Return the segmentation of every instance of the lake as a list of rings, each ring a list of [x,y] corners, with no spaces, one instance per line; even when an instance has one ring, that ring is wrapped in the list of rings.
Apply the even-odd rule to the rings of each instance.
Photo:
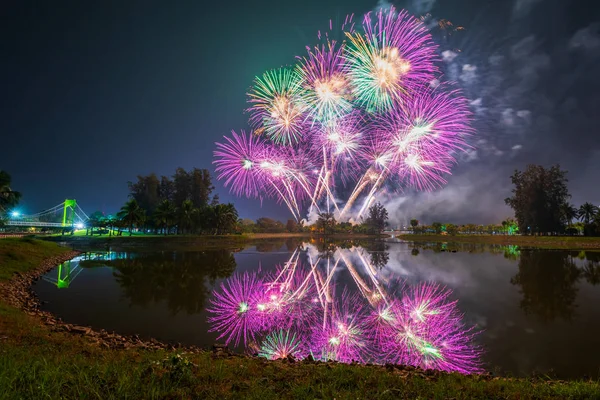
[[[289,355],[300,358],[310,355],[318,359],[333,359],[343,362],[384,363],[393,362],[452,371],[469,372],[489,371],[501,375],[521,376],[544,374],[560,378],[598,377],[600,373],[600,286],[600,252],[525,249],[514,246],[455,244],[450,243],[420,244],[394,240],[329,242],[291,240],[248,246],[242,250],[174,251],[88,252],[52,270],[34,284],[33,289],[43,303],[42,308],[55,314],[67,322],[120,333],[204,347],[226,342],[232,348],[273,359]]]

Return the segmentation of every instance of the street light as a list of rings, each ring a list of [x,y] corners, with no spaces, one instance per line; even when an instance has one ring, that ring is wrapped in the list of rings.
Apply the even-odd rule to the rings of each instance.
[[[11,216],[14,218],[18,218],[20,216],[20,212],[16,211],[12,211]]]

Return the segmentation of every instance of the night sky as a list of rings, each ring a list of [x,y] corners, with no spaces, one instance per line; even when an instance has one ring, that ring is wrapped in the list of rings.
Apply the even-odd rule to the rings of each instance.
[[[0,168],[13,175],[13,188],[23,193],[22,210],[27,214],[48,208],[74,197],[85,211],[115,212],[127,200],[127,182],[142,174],[171,175],[177,167],[211,169],[214,144],[233,129],[247,129],[246,92],[255,76],[268,69],[294,63],[294,55],[305,55],[305,46],[316,44],[317,31],[328,27],[330,18],[341,19],[348,13],[362,14],[379,6],[376,1],[334,0],[213,2],[197,1],[8,1],[2,5],[2,39],[0,128],[1,136]],[[439,45],[446,79],[458,82],[472,103],[477,133],[470,141],[473,150],[461,156],[445,188],[429,194],[403,193],[386,203],[392,219],[400,223],[413,216],[430,223],[435,218],[461,223],[491,223],[512,215],[502,200],[510,194],[510,175],[515,168],[523,169],[527,163],[559,164],[569,171],[570,187],[575,205],[588,201],[600,205],[600,6],[596,1],[546,0],[416,0],[391,3],[418,15],[430,14],[425,21],[433,27],[438,19],[446,19],[467,29],[450,35],[432,28]],[[286,220],[289,216],[287,209],[272,202],[233,198],[219,183],[215,183],[222,202],[234,201],[242,217],[270,216]]]

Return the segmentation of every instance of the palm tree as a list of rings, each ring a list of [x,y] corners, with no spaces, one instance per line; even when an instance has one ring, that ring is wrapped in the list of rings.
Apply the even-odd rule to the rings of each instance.
[[[117,214],[117,215],[129,228],[129,236],[133,235],[132,234],[132,230],[134,226],[139,226],[145,219],[145,211],[140,207],[138,203],[135,199],[131,199],[125,204]]]
[[[165,237],[167,235],[170,227],[175,219],[177,211],[174,205],[168,200],[163,200],[156,209],[154,213],[154,218],[157,224],[163,228]]]
[[[222,234],[229,231],[233,230],[237,223],[238,217],[238,213],[233,204],[230,203],[226,204],[219,204],[213,207],[213,219],[215,234]]]
[[[7,212],[11,208],[17,205],[20,199],[21,195],[20,193],[12,190],[10,186],[11,181],[11,177],[7,172],[0,170],[0,217]]]
[[[579,213],[577,209],[576,209],[574,205],[568,203],[564,203],[561,207],[561,213],[569,228],[571,228],[572,224],[572,220],[578,218]]]
[[[593,220],[595,216],[598,211],[598,207],[588,202],[585,202],[579,209],[579,219],[582,220],[587,226]]]
[[[179,222],[178,227],[181,229],[181,233],[185,233],[186,228],[190,228],[195,218],[196,212],[193,202],[190,200],[184,200],[181,205],[178,212],[179,216]]]

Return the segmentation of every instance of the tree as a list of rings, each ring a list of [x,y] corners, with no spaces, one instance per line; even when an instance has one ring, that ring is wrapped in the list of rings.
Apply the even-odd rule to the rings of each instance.
[[[376,233],[381,233],[385,228],[388,218],[388,213],[384,206],[378,202],[369,207],[369,215],[366,222],[369,227]]]
[[[256,222],[258,232],[276,233],[280,233],[285,231],[285,226],[279,221],[266,217],[260,217]]]
[[[528,165],[524,172],[516,170],[511,177],[511,181],[515,186],[512,191],[513,196],[505,199],[506,204],[513,208],[520,232],[542,233],[563,231],[563,218],[560,210],[570,197],[567,186],[566,171],[560,169],[558,164],[547,169],[538,165]]]
[[[591,223],[594,219],[596,215],[598,212],[598,207],[588,202],[587,202],[580,206],[578,214],[579,214],[579,219],[587,225]]]
[[[561,206],[561,215],[563,218],[568,227],[571,228],[573,219],[577,219],[579,215],[579,211],[575,208],[575,206],[569,203],[563,203]]]
[[[92,237],[94,234],[94,228],[99,228],[103,225],[104,215],[101,211],[96,211],[90,215],[86,224],[86,234],[87,236],[89,230]]]
[[[291,233],[297,232],[299,230],[299,226],[297,222],[293,219],[288,219],[287,223],[286,224],[286,230]]]
[[[11,177],[6,171],[0,170],[0,226],[2,223],[2,221],[11,208],[15,207],[18,203],[21,197],[20,193],[12,190],[10,186],[11,182]]]
[[[456,235],[458,231],[458,227],[454,224],[447,224],[446,226],[446,230],[447,234],[452,235]]]
[[[442,231],[442,224],[439,222],[433,222],[431,226],[435,231],[436,234],[440,234]]]
[[[214,189],[211,180],[209,170],[194,168],[189,174],[190,186],[190,199],[196,208],[201,208],[208,205],[211,193]],[[217,205],[218,203],[218,197],[217,199]]]
[[[135,199],[131,199],[121,208],[117,215],[122,222],[129,228],[129,236],[133,235],[132,234],[133,226],[138,227],[144,222],[145,218],[145,212],[139,205]]]
[[[182,233],[190,232],[189,231],[192,227],[195,218],[196,210],[192,201],[188,199],[184,200],[178,210],[178,230]]]
[[[234,231],[238,218],[238,213],[236,209],[233,204],[229,203],[227,204],[219,204],[213,207],[214,224],[215,234],[221,235],[226,233],[230,233]]]
[[[129,182],[128,184],[131,198],[136,200],[140,208],[144,210],[149,215],[151,215],[160,202],[160,195],[161,183],[155,174],[151,174],[147,176],[138,175],[136,183]]]
[[[329,234],[333,233],[336,223],[333,213],[318,213],[317,228],[325,234]]]
[[[416,219],[411,219],[410,222],[410,224],[412,228],[413,232],[414,232],[419,224],[419,221]]]
[[[157,226],[162,228],[165,236],[167,235],[176,218],[177,214],[177,210],[171,201],[164,199],[158,206],[155,211],[153,216]]]

